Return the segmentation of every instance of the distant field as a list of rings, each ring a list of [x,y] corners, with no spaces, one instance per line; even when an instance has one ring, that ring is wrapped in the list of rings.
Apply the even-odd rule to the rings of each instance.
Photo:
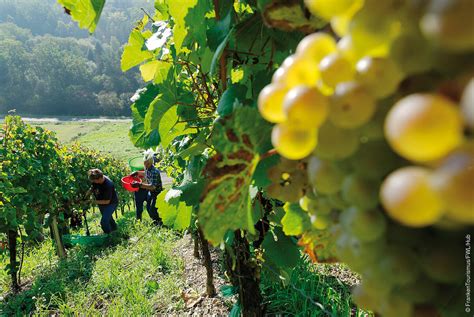
[[[111,121],[97,122],[75,121],[47,122],[37,122],[31,121],[30,124],[48,129],[56,133],[57,137],[62,143],[67,144],[78,142],[85,146],[110,154],[119,159],[126,161],[131,158],[140,155],[141,151],[133,146],[128,136],[128,130],[131,122],[116,121],[118,122]]]

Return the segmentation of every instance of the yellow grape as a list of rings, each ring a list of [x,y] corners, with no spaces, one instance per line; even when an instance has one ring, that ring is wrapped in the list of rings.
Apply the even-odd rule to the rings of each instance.
[[[358,149],[359,143],[359,138],[357,134],[350,130],[340,128],[335,126],[331,122],[327,121],[319,128],[318,139],[318,145],[315,151],[316,154],[323,159],[333,160],[342,159],[351,156]]]
[[[368,122],[375,112],[376,108],[375,100],[371,93],[363,86],[355,82],[348,82],[346,83],[342,83],[337,86],[334,94],[332,97],[331,101],[329,117],[332,123],[336,126],[349,129],[358,127]]]
[[[318,127],[327,119],[329,104],[328,98],[321,93],[316,87],[311,87],[299,86],[290,90],[287,94],[283,102],[283,109],[288,120],[292,124],[300,124],[304,126]]]
[[[359,50],[364,52],[368,55],[375,56],[386,56],[389,50],[392,39],[396,37],[400,30],[400,25],[393,20],[390,16],[381,17],[368,10],[363,9],[358,12],[355,15],[349,26],[349,33],[352,38],[354,46]]]
[[[425,35],[430,38],[443,47],[450,50],[464,52],[468,52],[474,50],[474,21],[473,17],[474,7],[474,1],[470,0],[452,0],[448,1],[442,0],[432,0],[427,12],[421,20],[420,24],[421,28]]]
[[[353,79],[355,72],[352,64],[344,56],[339,53],[333,53],[329,55],[322,59],[319,65],[320,74],[321,78],[326,85],[332,88],[336,87],[337,84],[343,82]]]
[[[316,146],[317,142],[317,130],[313,128],[308,129],[308,127],[295,126],[284,123],[280,123],[273,127],[271,139],[272,139],[272,143],[276,150],[284,157],[292,160],[296,160],[304,158],[312,152]]]
[[[258,108],[263,118],[270,122],[277,123],[282,122],[286,120],[286,116],[283,110],[283,100],[288,90],[284,85],[280,84],[270,84],[265,87],[260,93],[258,99]]]
[[[336,43],[333,37],[325,32],[319,32],[308,35],[300,41],[296,49],[296,55],[302,56],[302,57],[310,59],[318,63],[327,55],[335,51],[336,51]]]
[[[358,60],[362,57],[364,52],[356,49],[354,46],[352,39],[350,35],[346,35],[339,40],[337,44],[337,50],[339,54],[340,54],[347,60],[352,64],[355,64],[357,60]]]
[[[285,60],[279,70],[275,73],[272,79],[272,82],[277,83],[281,83],[285,85],[289,88],[301,85],[311,86],[315,86],[317,82],[320,77],[319,73],[318,64],[314,61],[309,58],[302,56],[293,55],[285,59]]]
[[[441,95],[433,94],[412,94],[398,101],[393,107],[388,114],[385,123],[385,135],[391,146],[397,153],[406,158],[411,160],[424,162],[438,159],[442,157],[459,145],[462,139],[462,122],[458,107],[452,102]]]
[[[327,20],[329,20],[333,17],[337,15],[343,14],[350,9],[353,4],[354,0],[305,0],[305,3],[310,12],[317,16],[321,17]]]
[[[442,215],[443,208],[439,198],[430,186],[429,181],[430,174],[428,170],[423,167],[402,167],[391,173],[384,181],[381,187],[380,194],[380,198],[383,206],[390,217],[399,222],[407,226],[416,227],[421,227],[431,225],[438,221]]]
[[[397,88],[400,82],[403,78],[402,74],[395,63],[390,58],[365,57],[358,62],[356,66],[357,75],[356,76],[356,80],[368,88],[376,97],[381,98],[385,97],[393,93]]]
[[[435,189],[439,194],[447,209],[447,216],[454,220],[464,223],[474,224],[474,143],[468,143],[448,155],[442,162],[439,168],[433,173],[432,184]]]
[[[464,89],[462,96],[461,103],[461,109],[463,116],[464,120],[469,128],[474,131],[474,78],[472,78],[469,82]]]
[[[363,0],[355,0],[350,8],[345,12],[339,15],[332,17],[330,22],[331,26],[335,33],[339,35],[339,36],[343,36],[347,34],[349,29],[349,26],[350,22],[355,14],[359,11],[362,6],[364,2]]]

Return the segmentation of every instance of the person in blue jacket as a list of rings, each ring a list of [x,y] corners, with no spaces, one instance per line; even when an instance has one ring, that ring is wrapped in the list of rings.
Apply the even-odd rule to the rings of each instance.
[[[147,201],[147,211],[150,217],[153,221],[155,225],[161,225],[162,221],[159,216],[156,204],[157,195],[163,190],[161,176],[159,170],[154,165],[155,158],[153,150],[147,150],[144,154],[144,171],[138,171],[131,174],[131,176],[137,176],[145,180],[141,183],[136,182],[132,183],[132,187],[139,188],[138,192],[135,192],[136,214],[138,220],[142,220],[143,206],[144,202]]]
[[[104,233],[108,234],[113,231],[117,230],[117,225],[113,217],[113,212],[117,209],[118,203],[118,197],[115,188],[114,183],[106,176],[103,173],[100,169],[92,169],[88,171],[88,177],[92,184],[92,188],[91,189],[102,216],[100,223]]]

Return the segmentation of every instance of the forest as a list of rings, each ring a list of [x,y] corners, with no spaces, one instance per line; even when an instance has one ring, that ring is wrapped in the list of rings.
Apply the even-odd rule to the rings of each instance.
[[[53,0],[0,0],[0,115],[5,115],[9,110],[16,109],[16,113],[37,116],[45,115],[54,116],[126,116],[130,114],[129,100],[141,82],[137,71],[123,73],[120,68],[120,56],[129,33],[134,24],[143,14],[142,8],[146,11],[153,10],[153,0],[116,0],[107,2],[106,9],[95,33],[91,35],[86,31],[81,29],[64,13],[64,9]]]

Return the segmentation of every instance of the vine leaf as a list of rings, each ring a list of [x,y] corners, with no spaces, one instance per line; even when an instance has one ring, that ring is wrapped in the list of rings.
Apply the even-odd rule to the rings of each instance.
[[[238,84],[234,84],[229,87],[223,94],[218,104],[217,111],[220,116],[226,116],[232,113],[234,106],[240,102],[244,101],[246,92],[247,91],[246,87]]]
[[[124,49],[121,59],[121,70],[124,72],[154,57],[154,54],[146,49],[145,42],[152,34],[151,31],[140,32],[139,30],[135,29],[130,34],[128,42]]]
[[[158,195],[156,203],[156,207],[158,208],[159,214],[162,219],[164,224],[177,230],[184,230],[189,227],[191,222],[192,208],[191,206],[186,206],[185,202],[176,202],[174,203],[166,200],[169,192],[167,189]],[[172,197],[173,199],[177,197]]]
[[[267,234],[262,244],[264,251],[264,258],[265,262],[264,269],[268,266],[274,270],[288,270],[294,268],[300,259],[300,250],[296,243],[289,237],[285,235],[279,227],[275,227],[273,230],[273,234]],[[271,277],[273,274],[269,274]]]
[[[285,215],[282,219],[281,223],[283,227],[283,230],[286,235],[299,235],[311,228],[311,223],[308,214],[302,210],[298,203],[286,203],[284,207]]]
[[[173,34],[174,42],[176,53],[180,53],[185,38],[188,32],[186,28],[190,27],[186,25],[185,19],[190,9],[196,6],[199,0],[174,0],[168,2],[169,13],[173,18],[175,23],[173,29]]]
[[[94,32],[100,17],[102,11],[105,4],[105,0],[58,0],[59,4],[60,4],[64,7],[67,14],[71,15],[72,19],[77,22],[80,28],[87,29],[90,33]]]
[[[178,122],[179,118],[178,113],[178,106],[174,105],[167,110],[162,116],[159,122],[158,126],[158,130],[160,135],[161,141],[161,146],[166,149],[173,139],[180,135],[197,133],[197,129],[193,128],[187,128],[186,123]]]
[[[271,126],[260,117],[255,108],[242,106],[235,109],[231,116],[217,120],[210,138],[211,143],[217,151],[216,155],[209,159],[204,169],[204,176],[209,179],[202,194],[199,215],[200,224],[207,239],[214,245],[219,244],[228,230],[244,229],[254,234],[254,225],[253,212],[250,195],[250,186],[253,174],[260,158],[260,154],[267,148],[262,135],[268,136]]]

